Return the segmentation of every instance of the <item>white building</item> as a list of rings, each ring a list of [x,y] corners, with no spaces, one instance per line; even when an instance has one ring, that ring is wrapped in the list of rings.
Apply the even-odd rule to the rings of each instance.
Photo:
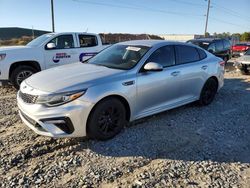
[[[191,34],[161,34],[163,35],[158,35],[161,37],[165,39],[165,40],[178,41],[185,42],[192,39],[195,39],[203,37],[203,35]]]

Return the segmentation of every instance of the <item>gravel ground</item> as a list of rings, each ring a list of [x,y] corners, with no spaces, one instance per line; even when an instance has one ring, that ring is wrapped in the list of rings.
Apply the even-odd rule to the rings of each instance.
[[[194,103],[131,123],[123,132],[113,139],[105,142],[83,139],[54,139],[37,135],[22,123],[18,115],[15,96],[17,91],[10,87],[0,87],[0,187],[191,187],[250,187],[250,113],[250,76],[242,76],[231,68],[227,68],[225,76],[225,85],[218,94],[215,100],[210,106],[200,107]]]

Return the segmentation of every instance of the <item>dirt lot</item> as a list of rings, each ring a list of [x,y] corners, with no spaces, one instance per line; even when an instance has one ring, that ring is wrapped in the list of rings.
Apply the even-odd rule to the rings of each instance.
[[[206,107],[200,107],[195,104],[191,104],[134,122],[119,135],[111,140],[104,142],[82,139],[54,139],[36,135],[20,121],[16,107],[15,90],[10,87],[0,87],[0,187],[124,187],[250,187],[250,86],[250,76],[242,76],[232,69],[225,74],[225,85],[218,94],[214,102]]]

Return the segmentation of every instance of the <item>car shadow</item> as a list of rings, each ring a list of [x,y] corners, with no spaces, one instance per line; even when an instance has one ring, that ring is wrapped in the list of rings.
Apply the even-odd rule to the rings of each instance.
[[[140,156],[152,159],[166,159],[192,161],[210,160],[220,162],[235,162],[250,163],[250,125],[249,121],[250,117],[250,81],[243,78],[225,79],[225,85],[218,94],[212,104],[204,107],[200,107],[195,103],[187,105],[155,115],[133,122],[121,133],[113,139],[106,141],[101,141],[89,140],[80,142],[79,150],[83,144],[83,149],[87,148],[100,155],[116,157],[129,157]]]

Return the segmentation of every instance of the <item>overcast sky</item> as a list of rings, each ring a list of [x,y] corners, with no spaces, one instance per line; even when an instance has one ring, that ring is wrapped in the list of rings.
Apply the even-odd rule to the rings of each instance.
[[[203,34],[205,25],[205,17],[207,6],[207,1],[203,0],[54,0],[55,20],[56,32],[71,31],[85,31],[97,33],[103,32],[139,33],[162,34]],[[32,28],[44,30],[51,30],[51,21],[50,0],[0,0],[0,27],[19,27]],[[229,32],[233,33],[238,32],[250,31],[250,0],[211,0],[210,16],[208,26],[208,32],[212,33],[217,32]]]

